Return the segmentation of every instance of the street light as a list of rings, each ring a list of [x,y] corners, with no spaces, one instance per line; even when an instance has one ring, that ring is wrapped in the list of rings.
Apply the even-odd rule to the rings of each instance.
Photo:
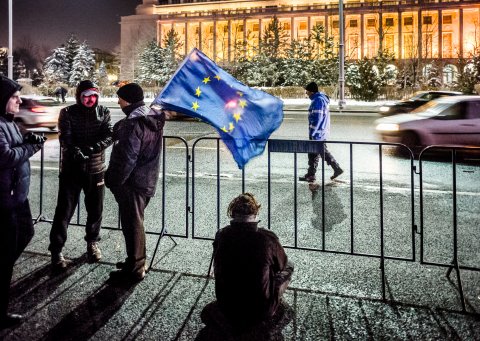
[[[345,90],[344,64],[345,53],[344,44],[345,39],[344,38],[344,21],[343,4],[343,0],[339,0],[339,58],[339,100],[338,105],[339,109],[343,109],[345,104],[344,94]]]
[[[9,0],[8,4],[9,20],[9,38],[8,59],[8,78],[13,79],[13,56],[12,51],[13,47],[12,38],[12,0]]]

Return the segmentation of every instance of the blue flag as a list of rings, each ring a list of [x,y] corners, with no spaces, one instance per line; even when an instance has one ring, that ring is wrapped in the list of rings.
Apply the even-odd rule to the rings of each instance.
[[[243,84],[218,66],[200,51],[194,48],[185,59],[165,87],[152,104],[158,104],[163,108],[201,119],[216,128],[221,138],[232,154],[240,170],[253,157],[263,153],[267,141],[270,136],[280,125],[283,119],[283,102],[279,99],[262,91],[253,89]]]

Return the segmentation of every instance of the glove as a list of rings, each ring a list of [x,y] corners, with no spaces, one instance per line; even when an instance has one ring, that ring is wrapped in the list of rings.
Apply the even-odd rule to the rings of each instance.
[[[33,132],[28,132],[24,137],[24,142],[32,144],[42,144],[48,139],[44,136],[42,136],[32,133]]]
[[[94,148],[89,146],[90,147],[82,147],[81,149],[81,153],[85,156],[89,157],[90,156],[95,152]]]
[[[89,158],[89,156],[84,155],[81,149],[77,147],[76,146],[73,153],[73,157],[74,161],[78,162],[82,162],[88,160]]]

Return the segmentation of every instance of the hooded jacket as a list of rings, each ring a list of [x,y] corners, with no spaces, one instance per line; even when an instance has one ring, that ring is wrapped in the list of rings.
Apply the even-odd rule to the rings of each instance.
[[[61,146],[61,172],[81,171],[90,174],[98,173],[105,170],[105,149],[111,145],[112,141],[112,127],[110,113],[109,109],[97,103],[91,108],[85,107],[81,102],[81,93],[86,90],[95,86],[91,81],[81,81],[76,90],[76,104],[67,107],[61,110],[58,121],[59,139]],[[80,149],[84,155],[89,156],[88,160],[80,160],[75,158],[76,150]]]
[[[128,186],[134,191],[143,194],[148,197],[152,197],[155,193],[157,183],[159,174],[160,160],[163,138],[163,129],[165,121],[165,116],[163,112],[158,112],[149,108],[141,102],[138,104],[133,104],[123,110],[127,113],[127,117],[117,122],[113,129],[113,137],[114,143],[108,168],[105,175],[105,185],[115,193],[119,191],[122,186]]]
[[[5,77],[1,77],[0,80],[0,207],[4,209],[11,209],[25,202],[28,196],[30,181],[30,167],[29,158],[42,147],[41,145],[25,143],[18,127],[14,121],[14,114],[6,112],[6,106],[10,98],[16,91],[20,91],[22,87],[17,83]]]
[[[309,132],[309,137],[311,140],[324,141],[328,139],[330,131],[329,97],[323,93],[317,92],[310,96],[311,102],[308,110]]]

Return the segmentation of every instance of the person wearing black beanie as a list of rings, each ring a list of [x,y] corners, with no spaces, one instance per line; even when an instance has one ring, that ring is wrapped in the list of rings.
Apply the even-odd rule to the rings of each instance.
[[[305,94],[310,98],[311,102],[308,111],[309,133],[309,140],[327,141],[330,130],[329,96],[320,91],[316,82],[311,82],[305,86]],[[318,145],[318,151],[315,153],[308,153],[308,169],[306,174],[298,179],[301,181],[314,182],[316,179],[316,173],[319,161],[320,158],[324,159],[328,165],[332,167],[334,172],[330,179],[334,179],[341,175],[343,171],[338,163],[328,149],[325,143],[323,143]]]
[[[61,253],[67,239],[67,229],[77,206],[80,194],[83,190],[87,217],[85,227],[85,239],[87,243],[87,259],[89,263],[98,262],[102,256],[98,243],[102,221],[104,196],[105,151],[112,143],[112,128],[110,112],[108,108],[98,103],[100,92],[97,85],[90,80],[82,80],[75,89],[76,104],[65,107],[60,112],[58,123],[59,139],[61,150],[61,160],[57,204],[50,233],[50,242],[51,262],[53,270],[64,271],[70,263]]]
[[[13,273],[14,264],[34,235],[34,230],[28,196],[30,181],[30,167],[29,158],[40,149],[44,141],[42,137],[32,133],[22,136],[18,127],[14,121],[14,115],[19,112],[19,106],[22,102],[20,96],[21,84],[0,75],[0,329],[11,327],[21,322],[22,315],[7,313],[9,298],[10,283]]]
[[[163,138],[163,130],[165,119],[164,111],[147,107],[143,101],[143,91],[138,84],[130,83],[120,88],[117,92],[119,97],[118,102],[126,117],[116,123],[113,129],[114,144],[111,153],[109,165],[105,175],[105,184],[112,192],[118,204],[122,229],[125,241],[127,257],[124,262],[117,262],[118,271],[110,273],[111,279],[123,282],[140,281],[145,277],[146,251],[146,241],[144,227],[144,212],[151,198],[155,194],[159,172]]]

